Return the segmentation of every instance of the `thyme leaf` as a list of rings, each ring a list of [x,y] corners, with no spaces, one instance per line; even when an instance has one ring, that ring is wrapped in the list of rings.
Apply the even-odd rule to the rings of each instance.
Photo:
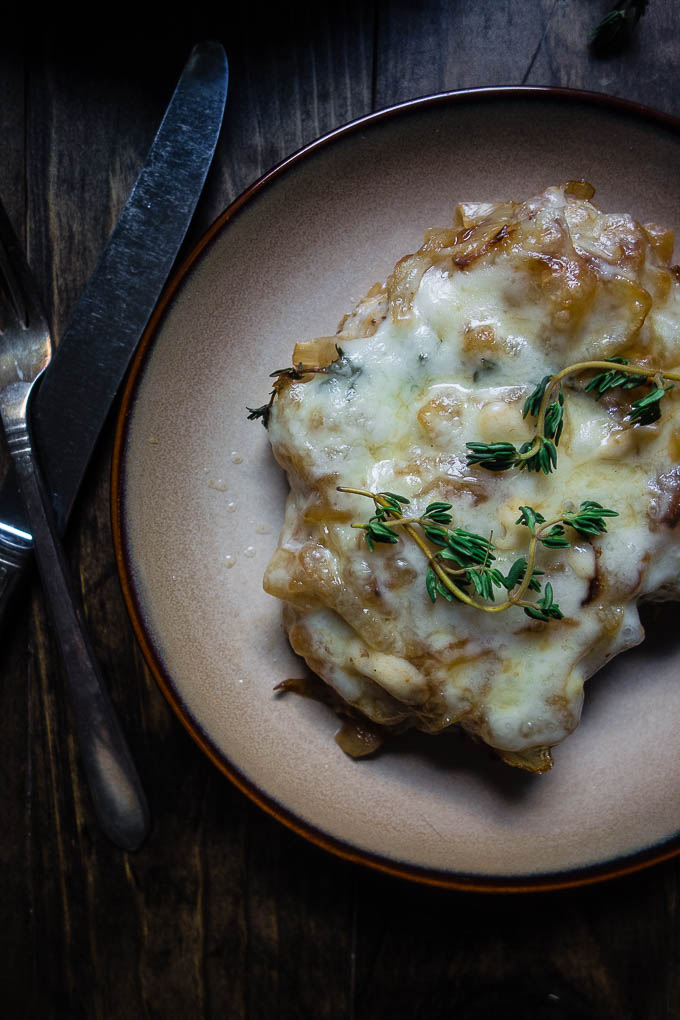
[[[555,441],[539,435],[533,442],[527,442],[520,447],[518,465],[519,469],[525,469],[530,472],[542,472],[549,475],[557,465],[557,449]]]
[[[553,525],[548,534],[540,538],[541,543],[548,548],[566,548],[570,547],[570,542],[564,536],[564,526],[558,523]]]
[[[545,522],[545,517],[530,506],[519,506],[520,516],[515,523],[519,525],[524,525],[528,527],[533,536],[535,533],[536,524],[541,524]]]
[[[247,407],[246,409],[250,412],[247,417],[247,420],[252,420],[261,419],[264,427],[268,428],[272,402],[274,391],[272,391],[270,401],[266,404],[256,408]]]
[[[485,443],[481,442],[469,442],[465,445],[470,452],[467,457],[468,465],[479,464],[488,470],[498,472],[507,470],[519,464],[519,453],[513,444],[506,442]]]
[[[532,618],[546,622],[552,619],[562,619],[563,615],[557,603],[554,602],[552,585],[548,582],[545,587],[543,597],[533,605],[523,607],[526,615]]]
[[[561,435],[563,426],[563,412],[564,398],[561,388],[557,400],[548,405],[545,415],[544,429],[545,437],[549,440],[553,440],[555,447],[558,445]]]
[[[536,387],[525,401],[523,412],[523,418],[532,417],[538,417],[540,409],[545,393],[548,384],[551,380],[552,376],[546,375]]]
[[[437,575],[431,567],[428,567],[426,574],[426,588],[430,598],[433,603],[436,602],[437,594]]]
[[[611,369],[594,375],[585,387],[585,392],[592,392],[598,401],[604,393],[614,388],[631,389],[646,383],[647,376],[634,374],[630,375],[616,369]],[[629,365],[628,360],[620,357],[612,357],[604,360],[617,364],[624,365]]]
[[[594,30],[591,37],[591,47],[596,54],[602,56],[618,52],[628,43],[637,24],[647,8],[648,0],[622,0],[603,17]]]
[[[524,580],[528,564],[525,557],[521,557],[514,562],[504,580],[504,585],[507,590],[510,591]],[[545,572],[534,567],[532,571],[532,576],[528,584],[528,589],[540,592],[541,585],[537,578]]]
[[[579,511],[573,514],[565,514],[563,522],[583,536],[599,536],[607,531],[604,519],[619,516],[616,511],[602,507],[598,502],[589,500],[581,503]]]
[[[631,422],[635,422],[640,425],[646,425],[651,424],[658,420],[661,416],[660,401],[669,390],[673,388],[673,383],[666,386],[658,386],[647,395],[631,405],[632,409],[628,417]]]

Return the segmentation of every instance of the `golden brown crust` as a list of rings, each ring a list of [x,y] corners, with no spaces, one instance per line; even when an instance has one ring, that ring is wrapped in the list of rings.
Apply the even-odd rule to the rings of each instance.
[[[388,310],[387,288],[384,284],[375,283],[352,311],[343,317],[337,328],[337,338],[342,341],[346,341],[374,335],[381,323],[385,320]]]
[[[573,182],[526,202],[459,205],[452,228],[428,230],[420,250],[400,260],[385,285],[376,284],[341,322],[336,335],[297,346],[294,357],[301,369],[328,366],[328,376],[282,377],[270,432],[276,456],[292,483],[281,540],[266,572],[265,589],[285,602],[284,621],[293,647],[351,709],[387,730],[415,727],[433,733],[457,724],[494,747],[508,764],[539,773],[552,765],[551,747],[578,724],[584,680],[609,656],[639,640],[639,625],[625,614],[643,590],[651,554],[643,553],[634,567],[590,545],[568,554],[545,552],[547,574],[557,584],[571,583],[573,611],[549,625],[523,615],[496,634],[486,618],[458,627],[455,607],[446,619],[426,601],[419,565],[403,544],[387,545],[368,558],[362,532],[349,526],[371,515],[337,492],[337,486],[351,484],[407,492],[420,508],[433,499],[449,502],[464,527],[484,530],[489,515],[499,556],[509,563],[526,551],[526,529],[517,525],[517,507],[525,498],[546,514],[552,510],[550,483],[522,474],[499,501],[499,478],[490,472],[465,466],[461,454],[466,437],[492,442],[501,434],[519,446],[531,437],[533,425],[523,417],[527,377],[536,383],[544,373],[581,359],[621,357],[666,368],[680,363],[678,340],[666,326],[676,301],[680,316],[679,282],[668,264],[673,234],[655,225],[639,226],[628,216],[604,215],[588,202],[593,190],[584,182]],[[650,457],[666,465],[680,454],[680,430],[630,429],[619,396],[607,394],[596,404],[579,382],[568,382],[569,406],[559,453],[571,466],[569,499],[590,498],[604,479],[618,497],[617,465],[626,458],[640,487],[648,484]],[[493,307],[499,292],[483,290],[498,271],[505,319],[472,312],[458,322],[455,305],[445,305],[456,329],[433,308],[415,312],[415,298],[429,269],[439,281],[458,281],[462,293],[480,279],[480,308]],[[390,397],[396,431],[402,418],[411,428],[397,444],[372,411],[386,396],[387,378],[376,381],[370,348],[401,358],[413,341],[412,323],[431,332],[431,348],[408,366],[404,391]],[[658,511],[649,509],[650,528],[666,532],[677,519],[677,485],[658,469]],[[565,650],[543,684],[540,659],[552,641]],[[535,673],[535,693],[523,721],[517,714],[527,674]],[[455,366],[448,375],[427,374],[440,358]],[[533,351],[528,374],[520,362],[529,346]],[[513,659],[507,649],[514,643],[527,651]],[[512,734],[502,730],[503,712],[512,720]],[[540,665],[526,671],[527,656]],[[370,401],[359,399],[372,386]]]

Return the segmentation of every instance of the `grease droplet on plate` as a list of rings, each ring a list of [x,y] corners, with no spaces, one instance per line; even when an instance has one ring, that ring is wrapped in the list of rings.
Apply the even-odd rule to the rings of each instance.
[[[256,554],[256,549],[252,546],[248,546],[244,551],[244,555],[249,558],[253,558]]]
[[[231,568],[235,565],[236,561],[235,557],[229,554],[225,556],[224,563],[227,568]]]
[[[227,510],[232,513],[236,511],[236,503],[233,501],[229,501],[227,504]]]
[[[263,535],[267,535],[271,533],[271,527],[264,523],[260,523],[256,525],[256,533]]]
[[[227,488],[227,484],[224,480],[220,478],[216,479],[211,478],[209,481],[209,487],[214,489],[218,491],[225,491]]]
[[[242,463],[243,457],[236,451],[232,451],[231,455],[231,459],[233,463],[237,464]]]

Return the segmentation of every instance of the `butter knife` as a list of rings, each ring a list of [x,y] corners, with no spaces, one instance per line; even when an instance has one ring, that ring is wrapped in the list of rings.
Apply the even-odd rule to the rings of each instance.
[[[97,441],[140,338],[164,286],[190,222],[210,166],[222,124],[228,85],[228,66],[225,51],[219,42],[207,41],[194,46],[135,185],[37,391],[31,410],[31,429],[59,532],[63,532]],[[13,592],[31,556],[32,538],[18,493],[16,477],[12,466],[0,491],[0,622],[4,618]]]

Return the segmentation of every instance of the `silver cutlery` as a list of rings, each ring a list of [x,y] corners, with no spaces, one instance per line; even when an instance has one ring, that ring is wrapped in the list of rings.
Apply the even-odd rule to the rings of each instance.
[[[223,47],[218,42],[204,42],[194,46],[133,190],[38,389],[29,409],[32,431],[59,533],[63,532],[89,460],[139,340],[163,288],[193,214],[213,156],[222,123],[228,84],[228,66]],[[17,494],[15,471],[10,471],[0,491],[0,622],[31,552],[31,533],[24,507]]]
[[[106,835],[117,845],[127,850],[136,850],[146,838],[150,825],[148,805],[134,763],[99,670],[57,533],[54,515],[35,455],[28,425],[28,408],[34,390],[51,357],[51,338],[32,276],[4,209],[0,206],[0,415],[15,470],[54,633],[61,653],[81,755],[96,814]]]

